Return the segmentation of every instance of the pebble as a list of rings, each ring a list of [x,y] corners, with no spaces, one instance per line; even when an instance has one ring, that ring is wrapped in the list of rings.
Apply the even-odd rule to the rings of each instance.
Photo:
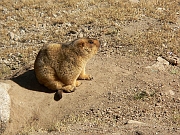
[[[9,32],[10,39],[13,40],[15,36],[13,32]]]
[[[2,61],[6,64],[9,64],[10,62],[6,60],[4,60]]]
[[[175,95],[175,92],[171,90],[169,90],[169,94],[171,95]]]
[[[132,120],[130,120],[126,123],[129,124],[145,124],[145,123],[138,121]]]
[[[83,37],[83,33],[80,33],[78,37],[81,38]]]

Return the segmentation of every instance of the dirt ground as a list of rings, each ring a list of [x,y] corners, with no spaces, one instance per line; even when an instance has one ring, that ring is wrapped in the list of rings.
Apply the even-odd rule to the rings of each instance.
[[[119,1],[115,0],[88,0],[72,0],[68,1],[60,0],[0,0],[0,77],[1,81],[9,83],[12,86],[9,92],[11,99],[11,116],[6,130],[3,135],[48,135],[71,134],[75,135],[79,134],[94,135],[104,134],[123,135],[149,135],[159,134],[176,135],[180,134],[180,62],[177,66],[166,63],[157,62],[157,58],[161,58],[168,55],[175,55],[180,59],[180,4],[179,0],[165,0],[161,1],[155,0],[150,1],[144,0],[123,0]],[[44,44],[65,42],[74,40],[79,37],[91,37],[99,39],[101,43],[101,47],[97,55],[90,60],[87,66],[87,72],[91,74],[95,78],[91,81],[82,81],[82,85],[78,87],[76,91],[72,93],[63,93],[62,100],[57,98],[55,93],[42,86],[37,81],[33,69],[33,64],[36,56],[39,50]]]
[[[63,93],[63,98],[58,101],[54,100],[55,94],[43,87],[39,85],[35,77],[33,69],[21,72],[12,80],[6,80],[13,86],[9,91],[11,98],[11,118],[6,131],[5,134],[25,134],[40,135],[45,134],[49,135],[60,134],[126,134],[130,135],[165,134],[180,134],[180,118],[179,114],[180,94],[179,88],[180,81],[178,76],[171,72],[175,71],[179,71],[179,68],[174,66],[166,65],[162,71],[151,67],[157,61],[151,61],[147,58],[129,58],[116,55],[104,56],[100,54],[92,59],[88,64],[86,71],[94,76],[94,80],[90,81],[83,81],[82,85],[78,87],[76,91],[72,93]]]

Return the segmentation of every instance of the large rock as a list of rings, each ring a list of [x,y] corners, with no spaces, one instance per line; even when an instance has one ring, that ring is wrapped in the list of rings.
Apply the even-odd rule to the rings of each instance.
[[[0,134],[1,134],[5,131],[6,127],[6,123],[9,121],[10,113],[10,97],[7,91],[9,90],[11,86],[8,84],[0,82]]]
[[[160,71],[165,71],[165,70],[169,64],[170,63],[166,60],[160,57],[158,57],[157,60],[157,62],[151,66],[147,66],[146,68],[153,69],[157,70],[156,69]]]

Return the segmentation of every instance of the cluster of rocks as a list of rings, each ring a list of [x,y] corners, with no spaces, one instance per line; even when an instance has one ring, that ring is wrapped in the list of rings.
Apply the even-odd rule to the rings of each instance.
[[[12,70],[16,70],[17,69],[22,65],[23,59],[22,54],[20,53],[14,53],[16,54],[8,53],[10,54],[6,57],[8,58],[1,58],[0,60],[0,64],[4,65],[8,67]]]

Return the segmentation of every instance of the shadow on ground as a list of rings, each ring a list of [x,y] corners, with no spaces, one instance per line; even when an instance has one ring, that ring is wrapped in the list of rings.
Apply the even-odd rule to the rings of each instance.
[[[36,77],[33,68],[32,70],[28,70],[25,72],[19,75],[19,73],[17,73],[12,77],[10,79],[22,87],[28,90],[36,91],[40,92],[49,93],[55,93],[54,96],[54,100],[58,101],[59,100],[61,99],[58,95],[56,91],[49,90],[49,89],[44,86],[40,84],[39,83]]]

